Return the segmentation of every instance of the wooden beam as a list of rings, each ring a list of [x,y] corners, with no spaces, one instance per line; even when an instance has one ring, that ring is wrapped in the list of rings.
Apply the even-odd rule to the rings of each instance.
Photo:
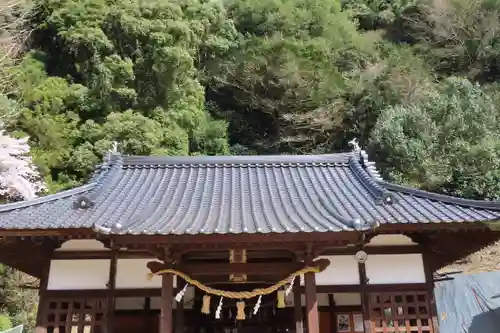
[[[53,298],[68,298],[72,297],[81,298],[86,298],[107,297],[110,293],[109,289],[96,289],[92,290],[47,290],[45,293],[48,297]],[[138,288],[134,289],[115,289],[115,296],[119,298],[122,297],[128,298],[129,297],[160,297],[162,292],[161,288]]]
[[[372,333],[372,325],[370,315],[369,304],[370,300],[369,299],[369,295],[367,289],[367,281],[366,268],[365,263],[358,263],[358,267],[360,282],[360,290],[362,306],[362,311],[364,326],[364,333]]]
[[[439,323],[437,311],[437,307],[434,295],[434,282],[432,266],[432,255],[429,251],[425,251],[422,256],[424,268],[425,276],[426,276],[427,294],[431,316],[431,319],[434,333],[440,333],[439,327]]]
[[[50,261],[47,256],[47,258],[42,264],[43,268],[42,269],[42,274],[40,279],[39,300],[38,308],[37,312],[36,321],[35,333],[47,333],[47,324],[46,326],[48,305],[47,298],[47,294],[46,294],[48,283],[50,271]]]
[[[258,249],[254,249],[252,250],[247,250],[247,261],[249,262],[253,260],[262,260],[271,261],[273,260],[292,261],[295,259],[295,255],[293,251],[280,249],[275,250],[265,249],[264,250]],[[204,251],[197,250],[196,248],[191,250],[189,247],[183,247],[179,250],[183,253],[183,261],[202,260],[223,260],[227,263],[228,255],[228,250],[226,249],[222,250]]]
[[[173,333],[173,321],[172,310],[173,288],[173,274],[162,274],[162,286],[161,309],[160,333]]]
[[[333,294],[328,294],[329,312],[330,316],[330,320],[331,324],[330,331],[333,333],[339,333],[337,332],[336,313],[336,306]]]
[[[308,333],[319,333],[319,318],[317,298],[315,278],[315,273],[309,272],[304,274],[305,286],[306,309],[307,317]]]
[[[209,235],[119,235],[116,240],[121,244],[170,244],[205,244],[210,243],[217,246],[232,244],[249,250],[250,246],[257,248],[264,243],[274,243],[289,242],[293,243],[306,242],[326,242],[344,245],[355,243],[359,236],[359,232],[351,231],[344,231],[340,232],[317,232],[250,234],[226,235],[215,234]],[[424,224],[412,223],[392,223],[380,225],[377,229],[377,233],[388,233],[415,232],[422,233],[440,231],[475,230],[481,230],[490,231],[490,227],[486,223],[468,222],[454,222],[450,223],[428,223]],[[6,236],[19,237],[51,237],[59,239],[95,239],[97,233],[91,228],[69,228],[65,229],[0,229],[0,237]]]
[[[415,291],[424,291],[428,289],[428,285],[425,283],[409,283],[407,284],[369,284],[365,286],[367,292],[402,292],[410,290]],[[361,286],[356,284],[357,285],[322,285],[316,287],[317,293],[358,293],[361,291]],[[300,289],[301,293],[305,293],[305,288],[301,285]]]
[[[300,279],[298,276],[294,281],[293,289],[294,297],[294,306],[295,328],[295,332],[298,333],[304,333],[303,314],[302,310],[301,297],[300,283]]]
[[[151,332],[152,327],[151,329],[152,324],[150,319],[151,307],[151,297],[146,297],[145,299],[143,311],[143,324],[144,332]]]
[[[398,254],[419,254],[423,252],[422,246],[418,245],[399,245],[401,246],[393,245],[387,245],[385,246],[381,245],[379,246],[367,246],[363,248],[365,252],[370,255]],[[336,248],[326,249],[319,254],[321,255],[355,255],[359,248],[352,246],[341,248]]]
[[[208,276],[200,275],[195,278],[204,284],[212,286],[221,285],[225,285],[230,288],[240,285],[243,283],[239,282],[230,281],[228,275],[210,275]],[[247,275],[247,280],[244,284],[246,286],[265,285],[274,284],[283,279],[287,277],[288,274],[284,275]]]
[[[173,316],[172,312],[173,292],[173,274],[169,273],[161,275],[162,281],[161,311],[160,326],[160,333],[173,333]],[[164,260],[166,264],[171,264],[172,260],[172,254],[167,247],[164,252]]]
[[[183,333],[184,331],[184,298],[179,302],[177,302],[177,306],[175,310],[175,333]],[[177,278],[177,289],[182,290],[186,284],[186,283],[183,279],[179,278]]]
[[[204,235],[200,234],[194,235],[149,235],[145,236],[125,235],[120,235],[117,241],[121,244],[168,244],[171,246],[178,245],[187,246],[194,250],[194,245],[198,245],[198,249],[220,248],[247,249],[261,249],[266,246],[270,245],[277,249],[285,249],[295,246],[300,247],[305,242],[324,242],[341,246],[346,245],[359,240],[359,232],[345,231],[339,232],[309,232],[287,233],[246,234],[234,234],[226,235],[214,234]]]
[[[202,263],[180,264],[164,263],[157,261],[151,261],[146,264],[153,274],[165,269],[175,269],[190,275],[228,275],[233,273],[260,274],[258,275],[269,274],[275,275],[280,274],[290,274],[307,266],[303,263],[298,262],[264,263]],[[318,267],[321,272],[328,267],[331,262],[327,259],[322,258],[311,262],[310,266]]]
[[[104,259],[111,259],[113,255],[112,251],[102,250],[94,250],[90,251],[54,251],[51,258],[53,260],[73,260]],[[137,258],[140,259],[154,259],[155,257],[153,254],[147,251],[118,251],[116,256],[120,259],[128,258],[133,259]]]
[[[202,275],[206,276],[211,275],[247,274],[270,275],[287,275],[304,268],[304,263],[288,262],[282,262],[280,263],[184,263],[179,265],[175,265],[175,269],[193,276]]]
[[[109,292],[107,296],[107,302],[106,321],[107,333],[113,333],[114,331],[115,304],[116,294],[116,279],[117,271],[118,249],[111,249],[111,258],[109,276],[108,284],[107,285]]]

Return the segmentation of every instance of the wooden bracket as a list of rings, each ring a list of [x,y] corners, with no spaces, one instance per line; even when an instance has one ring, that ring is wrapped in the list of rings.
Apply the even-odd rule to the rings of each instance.
[[[294,251],[295,254],[298,262],[300,262],[311,263],[317,255],[314,250],[315,250],[314,244],[311,242],[305,244],[305,248],[298,250]]]
[[[285,263],[223,263],[183,264],[165,263],[158,261],[151,261],[147,263],[147,266],[151,271],[154,274],[164,269],[175,269],[186,274],[194,276],[221,275],[232,274],[260,274],[264,275],[277,274],[289,275],[309,265],[318,267],[321,272],[330,264],[330,260],[322,258],[312,261],[308,265],[304,262],[300,263],[289,262]]]
[[[163,260],[168,266],[168,264],[172,264],[174,261],[173,253],[169,247],[164,247],[163,252]]]

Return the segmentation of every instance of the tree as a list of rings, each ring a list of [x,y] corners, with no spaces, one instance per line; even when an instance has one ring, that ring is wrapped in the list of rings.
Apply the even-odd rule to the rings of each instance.
[[[345,9],[352,11],[354,15],[359,21],[361,29],[371,30],[380,29],[390,29],[396,22],[404,17],[408,11],[418,6],[423,1],[415,0],[343,0],[342,4]]]
[[[452,195],[473,198],[500,199],[500,131],[500,114],[489,96],[484,93],[479,86],[472,83],[466,79],[452,77],[443,81],[435,91],[429,92],[427,97],[419,103],[390,107],[383,111],[374,128],[369,148],[377,159],[386,176],[394,181]]]
[[[214,113],[230,121],[231,144],[238,143],[257,153],[304,153],[314,151],[319,147],[327,145],[330,139],[338,133],[344,116],[341,106],[341,100],[350,80],[355,79],[359,73],[377,59],[377,53],[372,42],[357,31],[356,26],[347,13],[342,11],[339,1],[323,0],[312,1],[294,0],[269,1],[265,0],[237,0],[228,2],[228,11],[239,34],[238,43],[217,57],[210,59],[205,66],[203,83],[207,86],[207,97]]]
[[[85,0],[81,2],[39,0],[34,7],[31,24],[39,26],[31,43],[40,50],[28,53],[16,70],[16,84],[23,89],[19,96],[23,114],[9,129],[21,130],[29,135],[35,162],[45,177],[51,191],[75,186],[88,176],[94,166],[109,149],[112,141],[118,141],[123,154],[228,154],[227,125],[223,120],[213,120],[205,107],[204,89],[198,80],[200,55],[210,58],[223,51],[235,37],[234,27],[225,18],[224,10],[219,3],[195,0],[182,4],[164,0],[146,2],[128,1]]]

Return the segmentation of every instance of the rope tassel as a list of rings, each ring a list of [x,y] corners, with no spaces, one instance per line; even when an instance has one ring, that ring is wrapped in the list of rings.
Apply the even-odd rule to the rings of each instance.
[[[210,295],[204,295],[203,298],[202,310],[200,311],[204,314],[209,314],[210,312],[210,299],[211,299]]]
[[[175,300],[178,302],[180,302],[182,299],[187,289],[188,285],[189,284],[185,284],[184,288],[180,291],[179,291],[175,297]]]
[[[280,308],[284,308],[286,307],[285,300],[285,291],[283,290],[278,290],[277,293],[277,307]]]
[[[237,311],[236,320],[244,320],[246,319],[245,312],[245,302],[243,301],[239,301],[236,303]]]

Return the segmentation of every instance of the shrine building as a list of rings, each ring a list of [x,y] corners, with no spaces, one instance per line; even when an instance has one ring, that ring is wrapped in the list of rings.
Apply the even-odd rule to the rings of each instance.
[[[500,239],[500,233],[493,227],[500,219],[500,202],[467,200],[423,191],[384,182],[364,151],[357,149],[349,153],[295,156],[224,156],[164,157],[124,156],[111,152],[85,185],[28,201],[0,205],[0,262],[40,279],[36,333],[404,333],[439,333],[438,315],[433,296],[434,272]]]

